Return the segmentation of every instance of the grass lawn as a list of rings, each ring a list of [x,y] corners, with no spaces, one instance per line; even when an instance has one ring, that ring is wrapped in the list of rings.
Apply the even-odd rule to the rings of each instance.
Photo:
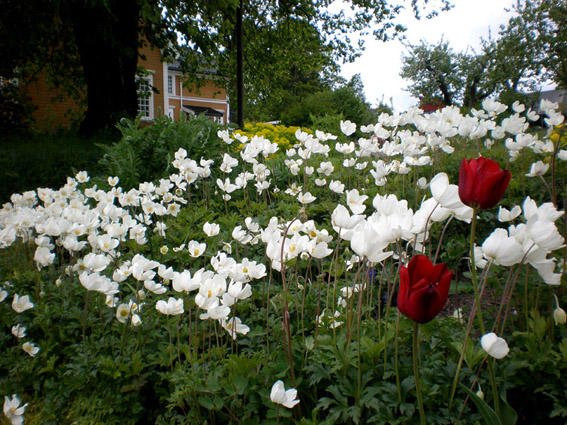
[[[87,139],[81,137],[72,131],[55,133],[17,132],[0,134],[0,203],[8,202],[12,193],[20,193],[27,190],[34,190],[39,187],[50,187],[56,189],[65,183],[68,176],[73,176],[76,171],[86,170],[93,175],[98,171],[98,161],[104,152],[96,144],[108,144],[117,140],[119,136],[115,133],[103,134]]]

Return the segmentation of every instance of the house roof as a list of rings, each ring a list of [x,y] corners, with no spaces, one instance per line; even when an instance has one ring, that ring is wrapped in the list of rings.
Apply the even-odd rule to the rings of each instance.
[[[541,91],[539,95],[540,96],[540,100],[545,99],[559,104],[560,110],[564,112],[567,110],[567,90],[554,89],[556,90]]]
[[[184,70],[179,59],[177,59],[171,63],[168,63],[168,70],[173,71],[183,72]],[[210,67],[200,71],[199,73],[207,75],[215,75],[217,74],[217,70],[218,69]]]
[[[196,115],[206,114],[204,115],[209,116],[221,117],[224,115],[222,111],[219,111],[212,108],[208,107],[189,105],[183,105],[183,111],[188,113],[192,113]]]

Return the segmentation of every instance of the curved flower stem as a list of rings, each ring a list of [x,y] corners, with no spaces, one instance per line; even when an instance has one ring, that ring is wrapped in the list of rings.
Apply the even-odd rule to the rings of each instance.
[[[424,410],[422,397],[420,380],[419,373],[418,355],[419,347],[419,340],[418,336],[419,326],[417,322],[414,322],[413,339],[413,362],[414,376],[420,416],[421,425],[426,425],[425,411]]]

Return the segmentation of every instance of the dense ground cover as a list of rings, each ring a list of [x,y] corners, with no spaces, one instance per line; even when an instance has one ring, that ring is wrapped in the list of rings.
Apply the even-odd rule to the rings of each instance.
[[[544,103],[549,129],[537,131],[528,128],[536,113],[486,100],[483,109],[464,116],[454,107],[427,116],[418,110],[391,116],[383,113],[375,125],[358,127],[343,121],[340,134],[296,130],[292,148],[287,138],[278,144],[263,137],[219,129],[206,122],[172,123],[165,119],[148,128],[125,122],[121,141],[108,150],[100,165],[110,172],[108,179],[79,172],[58,189],[40,188],[12,196],[0,211],[0,324],[0,394],[6,395],[5,414],[16,424],[25,404],[26,424],[317,423],[436,423],[563,423],[567,412],[564,358],[567,354],[564,305],[565,228],[564,205],[567,150],[561,115]],[[459,183],[460,161],[480,156],[493,159],[512,174],[501,200],[494,182],[503,176]],[[429,293],[406,299],[409,282]],[[443,288],[448,288],[450,309],[440,309],[444,303]],[[463,204],[457,183],[468,191]],[[150,174],[153,181],[135,181]]]

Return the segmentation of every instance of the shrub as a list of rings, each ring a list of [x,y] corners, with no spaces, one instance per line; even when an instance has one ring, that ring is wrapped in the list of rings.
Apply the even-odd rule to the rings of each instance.
[[[110,146],[100,146],[106,152],[100,162],[101,167],[107,175],[119,177],[122,186],[127,189],[137,186],[140,182],[153,181],[168,176],[171,170],[170,165],[174,158],[174,153],[181,148],[187,151],[189,157],[198,159],[204,157],[217,161],[220,157],[221,144],[216,132],[223,127],[203,115],[188,121],[183,118],[174,122],[168,116],[160,116],[150,125],[142,126],[140,118],[134,120],[122,119],[118,127],[122,138],[116,143]]]

